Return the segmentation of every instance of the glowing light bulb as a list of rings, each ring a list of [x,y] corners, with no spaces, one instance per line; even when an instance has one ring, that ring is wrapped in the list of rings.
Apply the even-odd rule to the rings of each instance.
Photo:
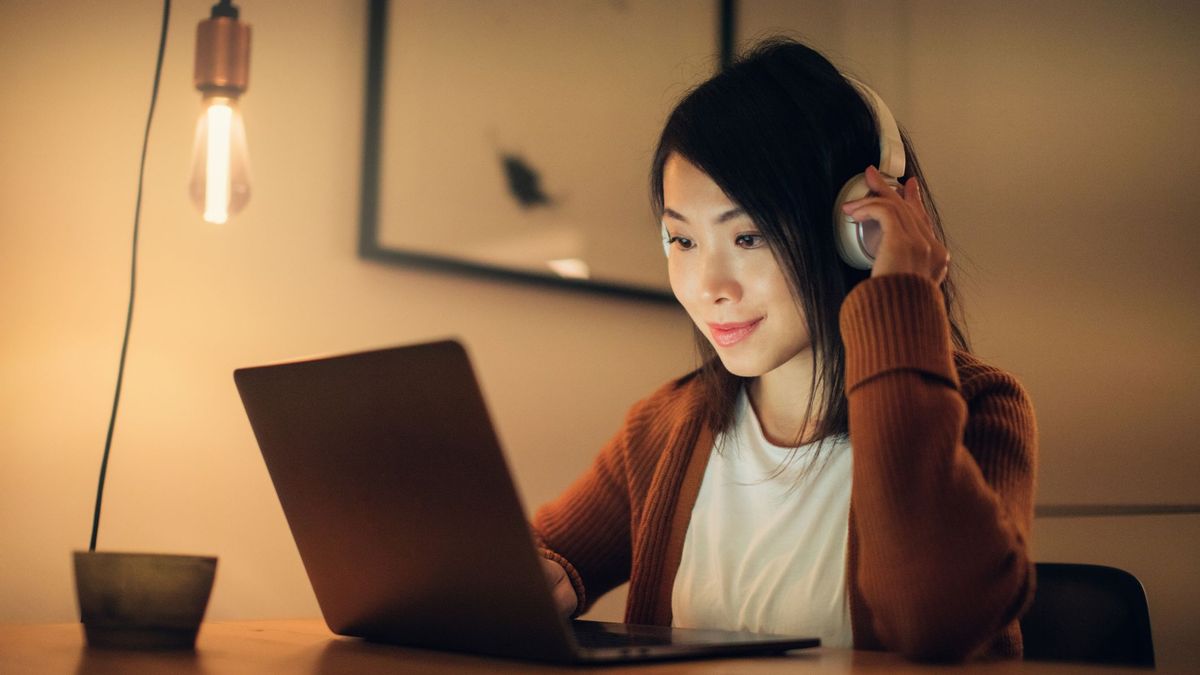
[[[250,172],[244,125],[234,99],[220,95],[204,98],[204,109],[197,123],[189,192],[192,200],[207,222],[223,225],[230,216],[241,211],[250,198]]]
[[[212,8],[210,18],[200,22],[197,28],[193,83],[203,96],[203,111],[197,124],[189,189],[190,197],[207,222],[222,225],[247,204],[250,194],[250,173],[244,125],[237,104],[238,97],[247,90],[249,69],[250,27],[239,20],[239,9],[229,0],[222,0]]]

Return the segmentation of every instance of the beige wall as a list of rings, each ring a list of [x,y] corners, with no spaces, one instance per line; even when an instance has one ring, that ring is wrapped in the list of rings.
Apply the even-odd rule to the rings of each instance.
[[[251,89],[243,102],[255,174],[252,204],[227,227],[204,225],[184,195],[198,96],[189,85],[194,27],[212,2],[176,1],[147,170],[137,311],[101,531],[102,548],[218,554],[221,561],[210,617],[312,616],[317,609],[231,382],[232,368],[274,359],[458,335],[469,343],[528,507],[553,495],[584,466],[635,398],[693,362],[685,317],[671,308],[368,264],[355,257],[365,9],[356,2],[245,3],[245,16],[255,27]],[[1198,361],[1196,179],[1200,154],[1192,120],[1200,102],[1197,10],[1191,3],[796,2],[743,0],[742,37],[780,28],[803,34],[879,89],[915,137],[965,270],[968,307],[977,351],[1023,378],[1038,408],[1043,454],[1039,500],[1045,503],[1200,502],[1195,446]],[[17,2],[0,3],[0,67],[8,84],[0,112],[0,538],[0,620],[66,620],[73,614],[69,552],[86,545],[124,315],[135,180],[159,21],[157,3]],[[1194,570],[1200,568],[1197,515],[1165,518],[1039,521],[1034,538],[1039,558],[1107,562],[1135,570],[1150,592],[1160,656],[1200,659],[1189,634],[1200,618]],[[600,615],[619,615],[620,597],[607,600]]]

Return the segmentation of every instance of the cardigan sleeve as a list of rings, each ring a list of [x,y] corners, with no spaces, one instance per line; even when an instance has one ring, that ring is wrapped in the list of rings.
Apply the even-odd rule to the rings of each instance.
[[[1019,616],[1033,595],[1034,575],[1028,540],[1032,519],[1036,456],[1036,430],[1032,404],[1014,377],[953,351],[940,289],[930,280],[914,275],[886,275],[864,281],[847,296],[839,315],[846,352],[846,383],[851,441],[854,451],[852,508],[858,529],[858,560],[855,580],[872,617],[874,631],[885,646],[915,659],[958,660],[982,649]]]
[[[588,470],[557,498],[538,509],[533,520],[534,537],[542,556],[562,565],[572,582],[577,596],[576,616],[585,612],[596,598],[629,579],[631,555],[630,516],[630,502],[625,469],[625,446],[626,430],[622,429],[603,449]]]

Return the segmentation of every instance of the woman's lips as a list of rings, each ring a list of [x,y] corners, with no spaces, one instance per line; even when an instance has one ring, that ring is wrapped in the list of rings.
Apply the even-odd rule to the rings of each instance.
[[[735,323],[709,323],[710,334],[716,344],[722,347],[730,347],[743,340],[755,330],[761,321],[761,317],[751,321]]]

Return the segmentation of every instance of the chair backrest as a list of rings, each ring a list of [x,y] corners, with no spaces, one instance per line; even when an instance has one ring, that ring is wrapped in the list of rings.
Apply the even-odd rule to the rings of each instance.
[[[1027,660],[1052,660],[1134,665],[1154,667],[1155,663],[1147,601],[1143,587],[1135,576],[1118,568],[1097,565],[1060,563],[1036,563],[1037,587],[1032,605],[1020,621],[1024,644],[1024,655]]]

